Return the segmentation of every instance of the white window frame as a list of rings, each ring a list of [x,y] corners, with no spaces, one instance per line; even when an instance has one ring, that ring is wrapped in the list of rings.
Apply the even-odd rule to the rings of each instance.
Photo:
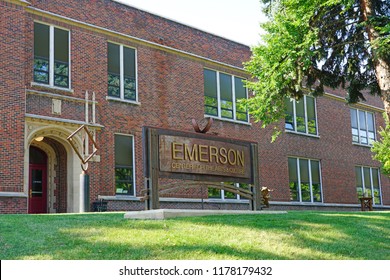
[[[38,23],[49,27],[49,84],[42,83],[36,82],[35,81],[30,84],[35,85],[36,85],[49,87],[62,90],[71,90],[72,86],[71,85],[71,51],[71,34],[70,30],[43,22],[38,21],[34,21],[34,23]],[[54,76],[55,72],[54,65],[55,67],[54,50],[54,28],[63,30],[68,32],[68,54],[69,62],[68,60],[69,70],[69,83],[68,87],[63,87],[55,86],[54,83]]]
[[[115,192],[115,196],[126,197],[126,196],[131,197],[136,197],[136,167],[135,158],[136,160],[135,151],[135,139],[134,135],[128,134],[119,133],[115,133],[114,136],[114,143],[115,141],[115,135],[124,136],[132,138],[132,144],[133,158],[132,156],[133,170],[133,195],[120,194],[116,192],[115,170],[116,166],[116,160],[114,156],[114,177]],[[115,145],[114,147],[114,154],[115,156]]]
[[[242,197],[238,194],[234,194],[236,195],[236,198],[226,198],[225,194],[225,190],[223,189],[219,189],[220,191],[220,197],[210,197],[207,199],[212,199],[226,201],[242,201],[249,200],[246,198],[240,198]],[[240,183],[234,183],[235,188],[240,186]],[[222,182],[221,184],[223,184]]]
[[[213,115],[209,115],[205,112],[205,117],[218,118],[216,119],[227,121],[245,124],[249,124],[250,123],[249,112],[247,112],[247,120],[249,121],[245,121],[237,120],[236,103],[235,82],[235,78],[240,78],[238,79],[246,80],[247,79],[237,76],[235,76],[231,74],[224,72],[213,70],[214,69],[204,68],[210,71],[212,71],[216,73],[217,91],[218,116]],[[232,95],[233,111],[233,117],[232,119],[228,118],[222,116],[221,102],[220,83],[220,73],[222,73],[231,76]],[[248,99],[248,89],[246,88],[245,87],[246,99]]]
[[[120,96],[119,98],[111,96],[109,96],[107,91],[107,95],[106,99],[109,100],[120,101],[122,102],[135,104],[140,105],[139,101],[138,90],[138,60],[137,49],[126,45],[117,43],[112,41],[108,41],[107,43],[110,43],[119,46],[119,50],[120,70]],[[136,100],[133,100],[125,99],[124,94],[125,90],[124,75],[124,48],[134,49],[135,76],[136,98]],[[108,52],[107,54],[107,63],[108,61]]]
[[[310,96],[304,95],[302,99],[299,101],[294,100],[290,100],[293,104],[293,114],[294,130],[286,129],[285,127],[285,131],[289,133],[301,134],[302,135],[314,137],[319,137],[318,119],[317,104],[317,98]],[[306,99],[307,97],[312,98],[313,98],[314,102],[315,117],[316,125],[316,134],[310,134],[309,131],[308,121],[307,104]],[[306,132],[302,132],[298,131],[297,126],[297,122],[296,103],[299,102],[304,102],[304,106],[305,122],[305,128]]]
[[[310,203],[316,203],[320,204],[324,203],[323,197],[323,193],[322,174],[321,161],[319,160],[312,159],[306,158],[292,157],[288,157],[288,158],[297,160],[296,161],[297,171],[298,187],[299,197],[299,201],[292,200],[294,201],[291,202]],[[310,202],[302,200],[301,179],[300,172],[300,168],[299,161],[301,160],[308,160],[309,183],[310,187],[310,194],[311,200]],[[319,163],[319,171],[320,185],[321,197],[321,201],[314,201],[313,190],[313,186],[311,165],[311,161],[315,161]],[[290,180],[289,183],[290,185]]]
[[[372,167],[366,166],[355,166],[360,169],[360,174],[362,179],[363,197],[366,190],[364,172],[364,168],[368,168],[370,171],[370,188],[373,200],[372,199],[373,205],[382,205],[383,203],[382,193],[381,189],[382,189],[381,183],[380,172],[379,168]],[[380,202],[379,204],[375,203],[374,194],[373,176],[372,175],[373,169],[377,170],[378,174],[379,193],[380,197]]]
[[[370,114],[373,116],[374,139],[373,141],[377,141],[375,115],[374,113],[369,111],[363,110],[356,108],[350,108],[350,110],[356,110],[357,122],[358,128],[357,126],[358,133],[357,138],[358,136],[358,142],[353,141],[353,133],[352,136],[352,143],[356,145],[368,146],[370,147],[373,145],[370,141],[369,135],[368,124],[367,119],[368,121],[367,115]],[[360,112],[364,112],[365,116],[366,125],[366,129],[365,131],[367,134],[367,144],[363,143],[361,143],[361,137],[360,130],[361,132],[360,120],[360,116],[359,118]],[[351,134],[353,129],[352,124],[352,118],[351,121]]]

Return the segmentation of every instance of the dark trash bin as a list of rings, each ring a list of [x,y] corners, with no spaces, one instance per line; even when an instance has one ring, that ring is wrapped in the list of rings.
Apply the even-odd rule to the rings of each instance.
[[[108,202],[103,200],[101,200],[93,202],[93,212],[106,212],[107,210],[107,206]]]

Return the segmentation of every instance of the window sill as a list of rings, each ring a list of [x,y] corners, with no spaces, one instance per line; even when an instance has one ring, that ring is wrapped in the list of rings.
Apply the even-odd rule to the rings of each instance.
[[[372,145],[364,144],[352,142],[352,145],[361,147],[370,148],[370,149],[374,146]]]
[[[43,84],[34,82],[31,82],[31,87],[38,87],[50,89],[58,91],[61,91],[74,94],[74,89],[60,87],[48,85],[47,84]]]
[[[288,130],[285,130],[285,133],[297,135],[303,136],[310,137],[318,139],[320,139],[320,136],[319,135],[315,135],[304,133],[297,132]]]
[[[129,195],[124,195],[106,196],[100,196],[99,194],[98,199],[100,199],[112,201],[141,201],[141,198]]]
[[[106,100],[111,101],[117,102],[130,104],[140,106],[141,104],[140,102],[136,101],[126,100],[118,98],[107,96],[106,95]]]
[[[223,118],[210,115],[204,115],[205,118],[212,118],[213,120],[217,120],[227,122],[238,124],[250,126],[251,126],[253,125],[249,122],[239,121],[236,120]]]

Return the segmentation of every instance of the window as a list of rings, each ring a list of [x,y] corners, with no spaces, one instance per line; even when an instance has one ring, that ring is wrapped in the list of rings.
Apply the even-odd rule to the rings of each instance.
[[[305,159],[297,158],[288,158],[289,178],[290,192],[292,201],[303,202],[322,202],[321,174],[320,166],[320,162],[316,160]]]
[[[360,166],[356,166],[355,169],[356,179],[356,183],[358,198],[363,197],[373,197],[373,205],[379,205],[382,203],[381,200],[380,177],[379,179],[379,169],[375,168],[366,167]]]
[[[51,86],[66,88],[70,88],[69,54],[69,32],[65,30],[39,23],[34,23],[34,82]]]
[[[233,199],[238,200],[242,199],[240,196],[234,193],[228,191],[215,188],[209,187],[208,192],[208,197],[210,198],[226,200],[227,199]],[[244,189],[249,190],[249,186],[248,184],[238,183],[225,183],[237,187],[239,187]]]
[[[205,107],[205,114],[209,116],[214,116],[223,119],[228,119],[243,122],[249,122],[249,117],[247,111],[239,101],[243,99],[247,99],[247,90],[244,85],[244,79],[223,73],[217,72],[212,70],[204,69],[204,85]]]
[[[287,109],[286,113],[285,122],[285,129],[289,131],[311,135],[318,135],[317,123],[316,110],[315,98],[310,96],[305,95],[302,99],[298,101],[287,98],[285,99]]]
[[[138,101],[137,93],[136,76],[136,53],[135,49],[129,48],[122,45],[112,44],[114,43],[108,43],[108,96],[111,97],[129,101]]]
[[[116,194],[123,195],[135,196],[134,167],[134,152],[133,137],[124,135],[115,135],[115,178]]]
[[[372,145],[376,138],[375,135],[375,129],[374,114],[372,113],[356,109],[350,109],[351,119],[352,135],[352,139],[353,143],[356,143],[364,145]]]

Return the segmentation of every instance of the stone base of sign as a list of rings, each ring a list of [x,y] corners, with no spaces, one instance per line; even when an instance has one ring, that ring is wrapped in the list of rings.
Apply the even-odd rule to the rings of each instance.
[[[170,218],[183,217],[202,216],[225,215],[253,215],[276,214],[286,214],[286,211],[271,211],[267,210],[257,211],[251,211],[229,210],[197,210],[175,209],[156,209],[158,210],[134,211],[125,213],[124,218],[127,219],[133,219],[156,220],[162,220]]]

